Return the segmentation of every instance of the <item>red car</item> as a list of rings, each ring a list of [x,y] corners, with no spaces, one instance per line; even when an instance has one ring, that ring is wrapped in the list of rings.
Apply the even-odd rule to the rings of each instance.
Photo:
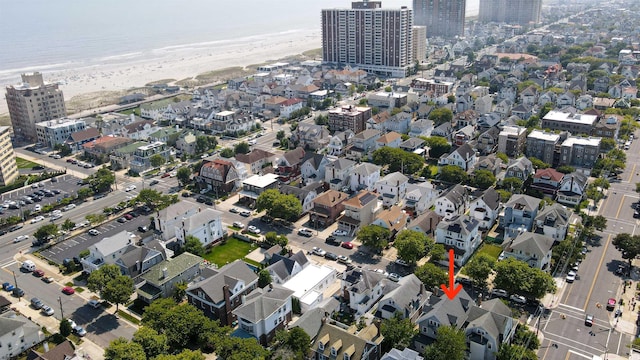
[[[39,277],[43,277],[45,273],[44,272],[44,271],[40,269],[35,269],[37,270],[34,270],[32,274],[34,275],[32,276]]]
[[[71,287],[67,286],[62,289],[62,292],[67,295],[71,295],[75,293],[75,290]]]
[[[617,303],[616,299],[612,298],[609,298],[606,307],[606,309],[610,311],[613,311]]]
[[[353,249],[353,244],[350,242],[344,242],[340,245],[344,248],[347,249]]]
[[[133,218],[133,216],[129,214],[125,214],[124,217],[125,218],[128,220],[134,219]]]
[[[161,178],[165,178],[170,176],[170,173],[164,173],[161,177]]]

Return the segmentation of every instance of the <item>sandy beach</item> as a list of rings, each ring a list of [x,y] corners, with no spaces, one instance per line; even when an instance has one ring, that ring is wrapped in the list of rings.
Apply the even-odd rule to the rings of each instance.
[[[305,51],[321,47],[321,31],[297,31],[266,37],[258,36],[238,42],[207,44],[207,43],[168,47],[146,53],[136,53],[104,58],[94,64],[68,64],[64,68],[34,69],[43,73],[46,82],[59,82],[66,101],[78,95],[101,91],[125,90],[136,87],[141,87],[150,82],[165,79],[183,80],[210,71],[232,67],[263,63],[268,61],[299,54]],[[14,76],[5,76],[6,83],[0,83],[2,100],[0,102],[0,114],[8,113],[7,105],[4,96],[6,86],[19,83],[20,79],[19,73]]]

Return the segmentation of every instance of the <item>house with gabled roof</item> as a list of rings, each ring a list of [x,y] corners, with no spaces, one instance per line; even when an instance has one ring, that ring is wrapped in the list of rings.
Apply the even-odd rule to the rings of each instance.
[[[482,230],[486,230],[491,229],[497,220],[501,205],[500,199],[500,195],[493,186],[476,194],[472,194],[473,199],[469,206],[469,216],[473,217],[480,222],[479,228]]]
[[[464,214],[466,212],[468,203],[468,195],[467,190],[463,185],[457,184],[449,188],[436,199],[435,206],[435,212],[440,216],[447,219],[455,216]]]
[[[478,161],[474,167],[474,171],[481,170],[485,170],[491,172],[496,177],[502,170],[502,160],[494,154],[491,154],[486,156],[481,156]]]
[[[390,239],[394,239],[397,233],[398,233],[406,227],[408,220],[408,215],[404,213],[400,207],[396,206],[391,206],[390,208],[380,211],[377,215],[375,219],[372,223],[372,225],[376,225],[384,228],[390,231]]]
[[[250,173],[255,175],[261,173],[263,167],[273,163],[275,159],[275,154],[261,149],[256,148],[247,154],[236,154],[235,158],[238,161],[245,164]]]
[[[328,164],[332,161],[328,155],[321,153],[306,153],[305,159],[300,168],[300,172],[303,180],[307,183],[312,182],[323,182],[325,178],[325,169]]]
[[[466,143],[461,146],[455,149],[448,154],[445,154],[441,156],[438,162],[438,166],[453,165],[457,166],[466,171],[470,171],[475,165],[477,161],[477,156],[475,150],[470,144]]]
[[[350,180],[350,175],[354,168],[356,164],[354,161],[342,158],[338,158],[338,159],[326,165],[325,172],[325,182],[329,183],[330,188],[336,190],[342,190],[342,188],[348,185]]]
[[[360,316],[366,313],[375,306],[379,299],[391,290],[396,288],[397,284],[390,280],[383,274],[370,270],[359,268],[354,268],[343,273],[341,284],[343,298],[348,305],[350,309],[356,316]]]
[[[201,186],[216,190],[221,193],[228,193],[239,187],[240,175],[232,162],[222,159],[215,159],[212,161],[204,161],[202,166],[198,174],[195,178],[196,182]]]
[[[429,210],[414,218],[407,227],[407,229],[422,232],[433,237],[435,233],[435,229],[442,218],[434,211]]]
[[[349,188],[350,186],[351,191],[358,191],[362,190],[375,191],[377,182],[380,180],[380,175],[381,167],[377,165],[368,162],[364,162],[356,165],[353,169],[350,175]]]
[[[531,267],[543,270],[547,270],[551,260],[552,253],[551,249],[554,244],[555,240],[542,234],[527,232],[522,232],[512,239],[506,242],[503,246],[505,258],[513,258],[525,262]]]
[[[523,181],[527,180],[530,175],[532,175],[534,169],[531,161],[523,156],[515,160],[511,159],[508,166],[506,171],[505,178],[510,177],[514,177],[519,179]]]
[[[269,260],[269,266],[265,269],[271,274],[272,282],[278,284],[282,284],[301,271],[310,263],[303,250],[301,250],[296,253],[290,253],[286,255],[282,255],[277,253],[273,254]]]
[[[493,126],[479,135],[475,145],[476,150],[478,151],[480,155],[487,155],[491,154],[495,152],[499,142],[499,138],[500,130],[497,126]]]
[[[64,143],[69,146],[73,153],[82,149],[82,145],[98,139],[101,135],[98,129],[94,128],[87,128],[81,131],[75,132],[70,134],[68,139]]]
[[[440,191],[435,188],[431,182],[423,182],[421,183],[411,183],[407,184],[405,197],[403,202],[405,211],[415,217],[420,215],[429,210],[434,205],[436,200],[440,193]]]
[[[301,147],[297,147],[297,148],[287,151],[281,156],[275,160],[276,172],[278,174],[290,178],[300,175],[300,169],[305,159],[306,151]]]
[[[398,148],[402,142],[402,135],[396,132],[392,131],[379,137],[376,141],[376,148],[378,149],[383,147]]]
[[[188,302],[204,312],[206,316],[215,320],[219,320],[222,325],[231,325],[236,319],[233,310],[242,305],[242,296],[248,294],[257,288],[258,276],[247,264],[240,260],[235,261],[226,265],[219,269],[207,269],[200,274],[202,279],[187,288],[186,293]]]
[[[556,194],[556,201],[562,204],[570,206],[576,206],[585,198],[586,194],[587,183],[588,177],[582,173],[575,171],[569,174],[565,174],[560,182],[558,190]]]
[[[395,172],[387,175],[375,183],[375,189],[383,198],[383,205],[387,207],[397,204],[403,201],[406,193],[406,190],[409,179],[403,174],[399,172]]]
[[[292,138],[294,141],[298,141],[299,146],[306,149],[317,150],[326,147],[329,143],[331,137],[328,129],[324,126],[300,122],[297,128],[292,133]]]
[[[199,240],[203,247],[209,247],[222,240],[227,233],[225,228],[222,223],[222,212],[211,208],[206,207],[193,214],[183,218],[175,224],[175,232],[176,240],[179,244],[184,245],[186,241],[187,236],[191,235]]]
[[[521,194],[514,194],[504,206],[504,211],[500,219],[500,226],[505,229],[505,238],[509,237],[512,238],[524,231],[532,232],[534,220],[536,218],[541,200],[532,196]]]
[[[414,274],[410,274],[401,278],[398,282],[398,286],[394,289],[388,292],[378,301],[375,316],[384,319],[391,319],[397,312],[404,319],[409,319],[413,322],[419,318],[422,314],[422,310],[428,301],[431,293],[425,290],[424,284]]]
[[[538,169],[533,176],[533,182],[530,188],[540,191],[544,194],[554,198],[556,194],[560,184],[560,183],[565,175],[552,168],[548,168],[546,169]]]
[[[425,145],[425,140],[416,137],[412,137],[406,140],[401,143],[400,142],[399,148],[400,148],[408,152],[414,152],[417,150],[422,149]]]
[[[30,317],[29,318],[13,311],[8,311],[0,315],[0,343],[2,346],[0,349],[0,357],[3,359],[15,359],[23,352],[40,344],[45,338],[40,326],[32,321]]]
[[[531,85],[521,91],[519,95],[520,101],[520,103],[526,105],[530,106],[534,106],[536,104],[538,93],[536,86]]]
[[[573,212],[565,206],[556,203],[546,206],[541,210],[539,212],[535,219],[535,232],[540,233],[555,240],[557,242],[564,240],[567,234],[570,221]]]
[[[106,264],[116,264],[114,263],[134,245],[132,240],[135,236],[131,233],[127,231],[123,231],[105,238],[88,247],[89,255],[80,259],[83,270],[87,273],[91,273]]]
[[[233,311],[234,316],[237,317],[239,329],[230,336],[239,336],[238,331],[247,334],[257,339],[259,343],[265,346],[271,342],[275,336],[276,332],[285,329],[287,325],[292,319],[292,296],[294,292],[277,284],[271,284],[263,288],[259,288],[245,296],[241,305]]]
[[[366,129],[357,134],[353,137],[351,146],[347,147],[346,152],[346,156],[351,159],[355,160],[359,160],[364,157],[369,155],[372,152],[376,150],[378,145],[376,140],[380,138],[381,134],[380,130],[372,129]]]
[[[327,227],[335,222],[344,209],[344,202],[349,198],[348,194],[336,190],[330,189],[315,197],[317,198],[313,199],[313,205],[309,212],[309,221],[313,223],[315,228],[322,227]]]
[[[493,97],[490,95],[484,95],[486,96],[479,97],[475,100],[473,108],[479,115],[483,115],[492,111],[493,107]]]
[[[383,337],[380,333],[378,327],[374,324],[369,325],[361,330],[358,331],[356,327],[343,328],[326,322],[322,325],[315,339],[311,345],[311,358],[316,359],[364,360],[378,360],[382,355],[382,343]]]
[[[376,215],[382,208],[382,202],[378,200],[378,194],[366,190],[362,190],[357,194],[344,202],[345,209],[344,214],[338,218],[338,229],[347,231],[349,234],[353,234],[359,229],[364,226],[370,225],[374,220]]]
[[[449,141],[451,140],[451,137],[453,132],[453,128],[451,124],[452,123],[446,122],[442,124],[441,124],[434,128],[431,132],[431,136],[439,136],[443,137]]]
[[[184,252],[176,257],[165,260],[153,266],[145,273],[141,275],[140,282],[136,283],[136,289],[137,297],[146,303],[150,303],[157,299],[171,297],[175,292],[175,288],[178,283],[188,283],[200,274],[200,265],[204,260],[200,257],[192,254],[188,252]]]
[[[437,226],[435,233],[435,242],[443,245],[448,252],[449,248],[454,250],[454,261],[456,265],[460,267],[464,265],[482,242],[481,233],[479,229],[480,222],[475,217],[471,217],[467,215],[461,215],[443,219]],[[449,257],[447,252],[446,257]]]
[[[472,305],[467,314],[467,318],[463,326],[468,344],[469,348],[469,360],[495,360],[500,347],[506,344],[510,344],[515,334],[517,326],[517,321],[512,318],[512,310],[498,298],[495,298],[490,300],[484,301],[480,306]]]
[[[344,154],[347,147],[352,141],[352,140],[355,135],[352,130],[346,130],[341,132],[335,132],[333,136],[329,140],[327,147],[328,151],[328,155],[335,156],[340,156]]]
[[[418,119],[410,124],[409,136],[414,137],[421,137],[419,136],[430,137],[434,128],[434,121],[426,119]]]
[[[139,247],[129,247],[125,253],[115,261],[115,264],[119,266],[122,274],[126,275],[134,279],[144,273],[157,264],[169,258],[172,253],[171,251],[166,249],[164,245],[157,240],[152,240]]]

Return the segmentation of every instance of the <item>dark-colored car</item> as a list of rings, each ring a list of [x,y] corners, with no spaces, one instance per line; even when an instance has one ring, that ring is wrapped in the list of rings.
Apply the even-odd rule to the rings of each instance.
[[[338,258],[339,257],[335,254],[330,252],[328,252],[325,254],[325,258],[331,260],[337,260]]]
[[[141,213],[146,214],[150,214],[152,210],[150,207],[145,205],[145,206],[140,207],[139,209]]]
[[[3,283],[2,288],[6,291],[11,291],[15,288],[14,285],[8,282],[4,282],[6,283]]]
[[[147,231],[148,230],[147,226],[139,226],[138,229],[138,231],[143,233]]]
[[[205,204],[211,206],[213,205],[213,203],[212,199],[207,198],[205,201]]]
[[[134,217],[130,214],[128,213],[123,216],[126,220],[132,220]]]
[[[37,270],[34,270],[32,274],[34,275],[32,276],[39,277],[43,277],[45,275],[44,271],[40,269],[35,269]]]
[[[341,244],[341,240],[340,242],[335,236],[330,236],[326,238],[325,243],[330,244],[328,245],[338,246]]]
[[[196,201],[199,203],[204,203],[206,200],[206,198],[202,197],[198,197]]]
[[[13,296],[17,297],[21,297],[25,294],[23,290],[19,288],[14,288],[12,292]]]
[[[31,304],[34,309],[38,310],[42,308],[44,304],[43,303],[41,300],[35,297],[31,299]]]
[[[127,219],[125,217],[121,217],[117,219],[117,222],[122,223],[123,223],[127,222]]]
[[[159,181],[154,179],[154,181],[153,179],[150,183],[150,186],[153,186],[159,183]]]

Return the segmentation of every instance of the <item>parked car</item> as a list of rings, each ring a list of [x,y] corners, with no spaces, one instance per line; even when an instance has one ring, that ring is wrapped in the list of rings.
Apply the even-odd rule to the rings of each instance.
[[[324,256],[326,255],[326,251],[318,247],[313,247],[311,252],[319,256]]]
[[[44,306],[43,302],[39,299],[35,297],[31,299],[31,305],[34,309],[38,310],[42,308]]]
[[[407,262],[401,259],[397,259],[393,262],[396,264],[402,266],[407,267],[410,265]]]
[[[55,312],[52,308],[46,305],[43,305],[41,309],[41,313],[47,316],[53,316]]]
[[[124,189],[126,190],[124,191],[129,192],[136,189],[136,186],[134,185],[130,185]]]
[[[260,234],[261,230],[256,227],[252,225],[248,227],[248,231],[251,233],[256,234]]]
[[[577,275],[575,271],[572,270],[568,272],[565,279],[567,283],[573,283],[576,279],[576,275]]]
[[[21,297],[25,294],[23,290],[19,288],[14,288],[12,292],[13,296],[17,297]]]
[[[234,213],[239,213],[240,211],[240,210],[234,207],[230,209],[229,212]]]
[[[495,296],[506,298],[508,295],[508,294],[505,290],[501,289],[493,289],[491,292],[492,295]]]
[[[62,293],[66,294],[67,295],[71,295],[75,293],[75,289],[74,288],[69,286],[66,286],[62,288]]]
[[[2,286],[4,291],[11,291],[15,288],[14,285],[8,282],[4,282]]]
[[[99,231],[95,229],[92,229],[88,231],[89,235],[96,236],[100,234],[100,232]]]
[[[93,299],[88,301],[88,305],[96,309],[101,307],[101,302],[97,300]]]
[[[244,217],[247,217],[251,216],[251,212],[249,211],[243,210],[245,211],[241,211],[239,214]]]
[[[77,206],[74,204],[70,204],[66,206],[62,209],[65,211],[68,211],[73,209]]]
[[[13,243],[16,243],[29,239],[29,235],[21,235],[17,237],[13,240]]]
[[[594,318],[594,316],[590,314],[587,314],[585,318],[585,325],[589,327],[593,326]]]
[[[124,217],[121,217],[117,219],[117,222],[122,223],[126,223],[127,221],[128,220]]]
[[[155,179],[150,182],[150,186],[153,186],[159,184],[159,181]]]
[[[333,231],[332,234],[334,236],[346,236],[349,234],[344,230],[336,229],[338,230]]]
[[[615,307],[617,302],[616,301],[614,298],[609,298],[607,303],[606,308],[609,311],[613,311]]]
[[[350,242],[344,242],[341,244],[341,248],[342,247],[346,249],[353,249],[353,244]]]
[[[42,279],[41,280],[46,283],[51,283],[55,280],[51,277],[42,277]]]
[[[398,282],[400,280],[400,276],[396,273],[389,273],[388,278],[390,280],[395,281],[393,282]]]
[[[340,263],[345,264],[349,264],[353,261],[347,257],[343,255],[339,255],[337,261]]]
[[[45,219],[44,216],[36,216],[35,218],[31,219],[31,224],[33,224],[44,220]]]
[[[235,227],[243,229],[245,226],[242,222],[236,221],[232,223],[233,227]]]
[[[311,237],[313,236],[313,232],[311,230],[304,228],[302,228],[297,231],[298,235],[307,237]]]
[[[139,226],[138,229],[138,231],[143,233],[147,231],[148,229],[148,227],[146,226]]]
[[[135,217],[128,213],[126,214],[124,214],[123,217],[127,220],[131,220]]]
[[[34,275],[32,276],[39,277],[43,277],[45,275],[44,271],[40,269],[35,269],[37,270],[34,270],[32,274]]]
[[[336,254],[329,252],[327,252],[324,256],[325,258],[330,260],[334,260],[334,261],[338,259],[338,256]]]
[[[329,236],[325,241],[325,243],[330,245],[337,246],[338,246],[342,243],[334,236]]]
[[[82,337],[84,337],[85,336],[87,332],[86,331],[83,327],[79,326],[77,326],[73,328],[74,333],[79,336]]]
[[[519,304],[526,304],[527,301],[525,297],[520,295],[513,294],[508,298],[512,301]]]

